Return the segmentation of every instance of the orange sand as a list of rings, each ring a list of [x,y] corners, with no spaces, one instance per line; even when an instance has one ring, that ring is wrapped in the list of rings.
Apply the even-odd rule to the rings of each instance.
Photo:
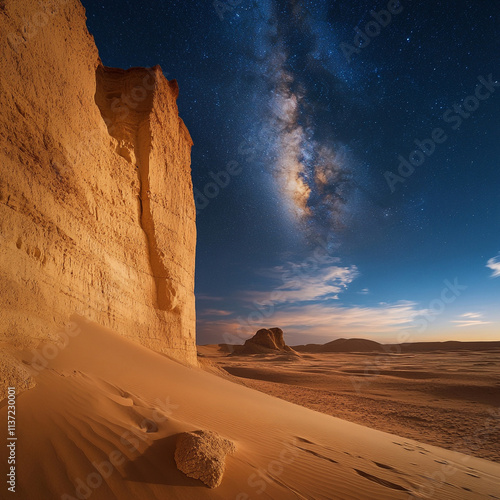
[[[78,498],[75,486],[87,483],[80,493],[97,500],[214,499],[385,499],[434,498],[442,500],[500,498],[500,464],[427,445],[348,422],[277,399],[195,368],[188,368],[106,330],[81,322],[82,329],[36,378],[36,387],[20,395],[17,401],[17,499],[44,500]],[[175,468],[174,443],[178,433],[197,429],[213,430],[236,443],[236,452],[227,458],[226,472],[220,487],[210,490],[197,480],[186,477]],[[146,418],[155,422],[159,430],[148,433]],[[0,412],[0,422],[7,422],[5,400]],[[24,361],[30,363],[33,354],[25,352]],[[114,466],[102,466],[103,462],[115,462]],[[101,476],[93,464],[101,464]],[[1,425],[4,444],[6,425]]]

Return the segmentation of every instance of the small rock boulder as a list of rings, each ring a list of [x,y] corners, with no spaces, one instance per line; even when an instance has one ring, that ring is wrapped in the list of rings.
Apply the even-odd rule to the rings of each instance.
[[[211,431],[198,430],[193,432],[185,433],[180,434],[177,440],[175,454],[175,461],[178,469],[188,476],[200,480],[210,488],[214,488],[220,485],[225,468],[225,459],[227,454],[231,454],[235,452],[235,444],[229,440],[222,437],[215,432]]]

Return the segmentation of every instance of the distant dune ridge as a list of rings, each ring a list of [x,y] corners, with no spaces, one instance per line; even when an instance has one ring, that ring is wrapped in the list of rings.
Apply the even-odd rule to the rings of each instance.
[[[179,116],[176,101],[179,91],[176,81],[167,81],[159,67],[124,70],[103,67],[93,38],[87,30],[84,8],[78,0],[56,0],[50,3],[31,0],[4,0],[0,9],[0,109],[0,310],[0,339],[20,348],[33,348],[43,341],[56,341],[58,331],[73,313],[77,312],[142,344],[189,364],[196,364],[194,276],[196,234],[195,211],[190,166],[191,137]]]
[[[383,347],[380,343],[374,341],[362,339],[350,338],[352,339],[338,339],[322,345],[311,344],[305,345],[294,346],[295,351],[303,352],[370,352],[374,351],[379,352],[385,351]]]

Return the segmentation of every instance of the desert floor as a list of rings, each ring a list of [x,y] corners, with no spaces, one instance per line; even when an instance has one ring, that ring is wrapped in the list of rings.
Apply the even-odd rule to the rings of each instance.
[[[275,398],[198,368],[189,368],[111,332],[81,320],[78,334],[70,339],[66,346],[51,350],[51,360],[36,376],[36,386],[18,395],[16,402],[16,421],[17,483],[15,495],[7,492],[5,482],[0,497],[24,500],[205,500],[294,499],[351,500],[428,499],[443,500],[500,498],[500,464],[366,427]],[[227,457],[225,473],[220,487],[211,490],[198,480],[187,477],[176,468],[174,452],[179,432],[210,429],[233,441],[236,447],[235,453]],[[7,442],[7,407],[5,399],[0,408],[0,440]],[[33,353],[27,351],[20,356],[29,369],[40,368],[40,361],[34,362]],[[7,447],[3,445],[0,465],[6,474]]]
[[[263,355],[229,356],[216,345],[197,347],[200,354],[240,380],[245,385],[282,399],[326,414],[380,430],[453,450],[461,450],[472,455],[500,462],[500,351],[433,352],[410,354],[360,353],[335,353],[301,354],[301,356]]]

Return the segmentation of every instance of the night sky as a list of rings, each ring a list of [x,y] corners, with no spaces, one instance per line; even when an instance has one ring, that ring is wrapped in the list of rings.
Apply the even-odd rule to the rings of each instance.
[[[500,33],[500,4],[496,1],[429,0],[396,2],[275,0],[176,1],[82,0],[87,10],[89,31],[94,35],[104,65],[125,68],[160,64],[168,79],[177,79],[180,88],[179,111],[193,138],[192,165],[198,228],[196,287],[199,343],[242,342],[261,327],[281,326],[288,344],[326,342],[341,337],[362,337],[387,342],[433,340],[499,340],[500,308]]]

